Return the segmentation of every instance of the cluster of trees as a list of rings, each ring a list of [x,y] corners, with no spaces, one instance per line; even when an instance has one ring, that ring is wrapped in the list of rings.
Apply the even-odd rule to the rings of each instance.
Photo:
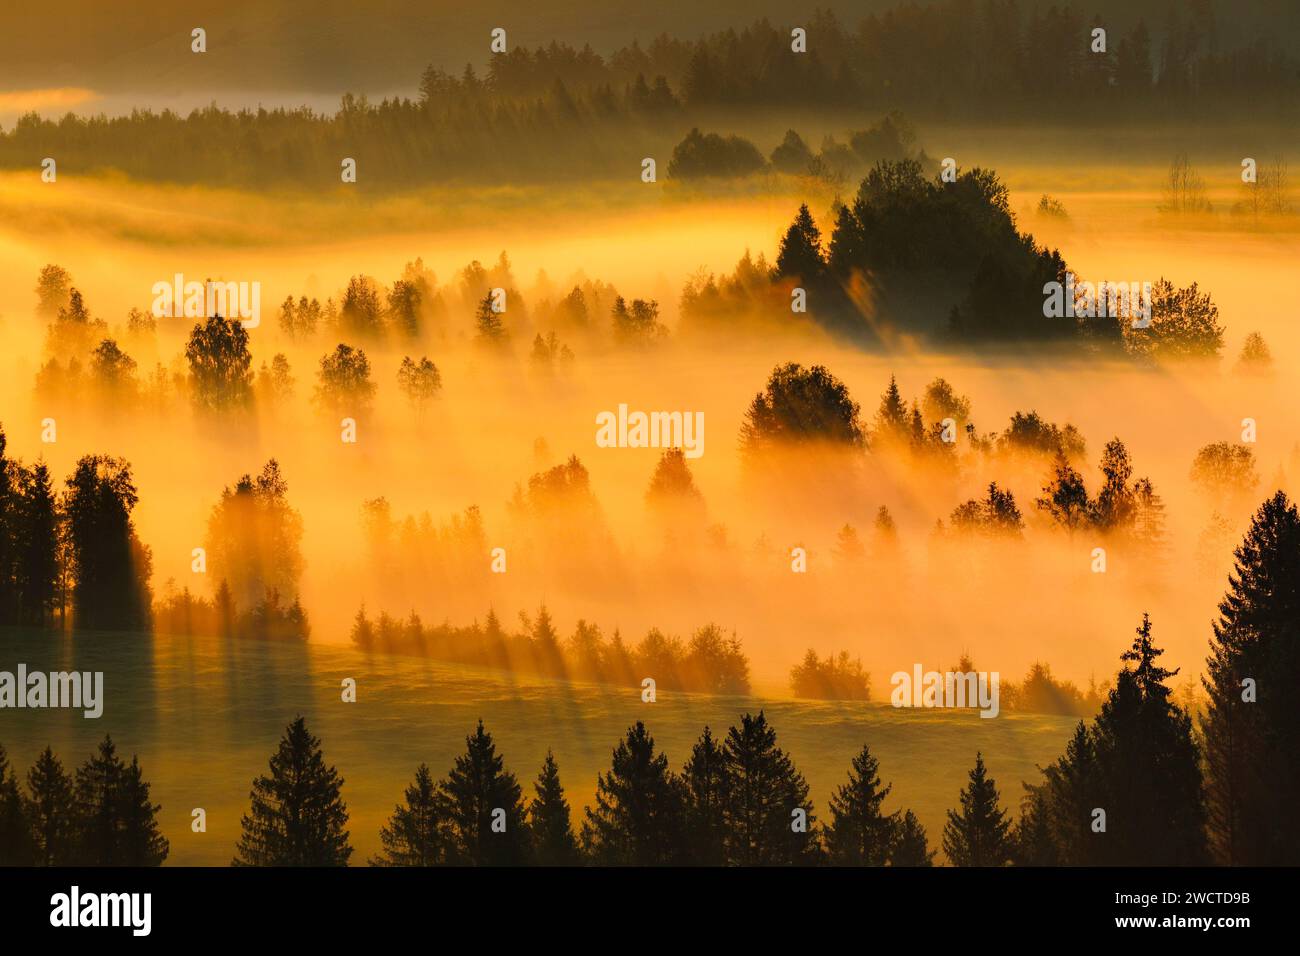
[[[1093,286],[1068,267],[1059,252],[1038,245],[1030,234],[1020,232],[1008,204],[1008,189],[993,170],[954,170],[948,182],[942,172],[928,179],[919,160],[906,159],[876,163],[849,204],[836,203],[834,227],[827,243],[806,204],[801,207],[782,238],[770,279],[783,293],[756,297],[746,277],[753,265],[743,260],[731,282],[692,280],[683,296],[683,317],[705,325],[727,308],[753,307],[756,300],[788,310],[796,288],[805,291],[810,319],[851,339],[874,341],[888,336],[881,329],[921,332],[964,343],[1017,342],[1054,343],[1101,354],[1122,353],[1143,360],[1218,357],[1224,332],[1212,299],[1195,285],[1179,289],[1163,278],[1151,284],[1149,323],[1140,287],[1124,297],[1119,286]],[[927,324],[927,315],[948,315],[947,325]],[[1059,289],[1059,308],[1050,290]]]
[[[160,831],[156,816],[161,807],[150,802],[150,788],[134,755],[128,765],[119,756],[111,737],[107,735],[87,761],[70,776],[49,746],[39,756],[26,775],[26,789],[20,788],[17,771],[10,766],[5,750],[0,745],[0,866],[158,866],[166,859],[170,846]]]
[[[645,677],[653,678],[657,688],[717,694],[749,694],[749,663],[735,634],[728,636],[715,624],[703,625],[685,640],[654,628],[634,645],[627,643],[617,628],[607,639],[598,625],[579,619],[570,637],[561,638],[544,604],[533,619],[521,612],[519,630],[509,632],[492,609],[483,622],[459,627],[446,623],[426,627],[414,611],[404,620],[382,613],[372,621],[362,607],[351,628],[352,643],[363,650],[418,655],[444,661],[493,667],[547,676],[640,687]]]
[[[610,770],[598,775],[595,802],[576,829],[553,754],[548,753],[528,800],[481,721],[445,778],[437,782],[423,763],[380,834],[382,849],[369,863],[382,866],[476,865],[808,865],[812,864],[930,866],[933,858],[924,829],[911,811],[882,812],[881,805],[891,788],[880,783],[877,762],[865,746],[855,759],[847,781],[832,797],[828,824],[818,827],[803,776],[777,742],[763,712],[747,715],[719,741],[706,726],[680,773],[674,773],[646,727],[639,720],[613,750]],[[287,729],[267,775],[256,779],[235,865],[347,865],[351,852],[340,778],[324,761],[319,744],[299,718]]]
[[[822,659],[811,647],[800,662],[791,669],[790,686],[796,697],[829,700],[870,700],[870,673],[863,668],[860,659],[850,657],[847,651],[842,651],[837,654],[829,653]]]
[[[825,135],[818,151],[814,153],[797,131],[790,129],[766,159],[751,141],[736,135],[723,136],[693,128],[674,149],[668,168],[669,176],[678,179],[727,178],[740,177],[766,170],[818,179],[839,190],[854,175],[861,175],[878,162],[914,158],[926,171],[937,171],[937,166],[922,150],[916,151],[916,132],[901,112],[893,111],[869,128],[849,131],[847,143],[838,142],[832,134]]]
[[[61,494],[56,492],[47,464],[40,462],[29,468],[6,454],[7,440],[0,426],[0,623],[44,627],[71,625],[79,629],[144,630],[149,627],[152,596],[149,585],[152,561],[151,551],[137,537],[131,515],[138,498],[128,462],[102,455],[85,455],[77,463]]]

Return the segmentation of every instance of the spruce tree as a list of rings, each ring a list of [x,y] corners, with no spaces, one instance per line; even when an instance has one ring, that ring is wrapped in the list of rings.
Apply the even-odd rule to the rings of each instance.
[[[820,278],[825,269],[825,261],[821,248],[821,236],[807,205],[803,204],[780,242],[776,264],[777,276],[811,283]]]
[[[16,772],[11,768],[4,748],[0,744],[0,866],[31,866],[35,861],[35,850],[22,796],[20,791]]]
[[[59,572],[59,518],[49,470],[45,462],[40,462],[29,472],[24,472],[18,512],[18,561],[15,581],[20,623],[44,627],[52,623],[56,600]]]
[[[343,781],[333,766],[326,766],[318,738],[311,735],[301,715],[288,726],[269,762],[269,773],[253,780],[250,812],[242,817],[242,832],[232,866],[345,866],[352,852],[346,828],[348,813],[340,794]]]
[[[466,738],[466,752],[457,758],[447,778],[438,787],[448,825],[450,862],[477,866],[521,864],[527,859],[529,844],[521,789],[514,774],[504,769],[503,758],[496,753],[495,743],[480,719],[474,733]]]
[[[65,866],[75,864],[78,823],[72,781],[48,745],[30,769],[27,776],[28,794],[24,806],[31,831],[36,863],[43,866]]]
[[[550,866],[569,866],[579,862],[578,846],[571,824],[571,812],[562,787],[557,764],[552,753],[549,749],[542,768],[534,785],[536,795],[528,807],[528,823],[533,847],[533,860],[536,864]]]
[[[899,823],[890,856],[890,865],[897,867],[929,867],[933,865],[933,858],[936,851],[929,850],[927,832],[911,810],[905,810]]]
[[[75,774],[75,794],[79,827],[77,855],[81,865],[96,866],[114,865],[117,861],[120,796],[122,787],[123,767],[110,736],[106,735],[97,750]]]
[[[898,823],[897,814],[882,814],[881,805],[892,789],[890,785],[881,786],[878,762],[866,744],[853,759],[847,783],[838,788],[829,801],[831,820],[826,830],[827,849],[831,862],[838,865],[869,866],[884,866],[889,859]]]
[[[445,862],[446,854],[446,838],[438,790],[427,765],[421,763],[416,771],[414,782],[404,791],[405,804],[396,806],[391,818],[380,830],[382,852],[370,861],[374,866],[430,866]]]
[[[969,784],[960,794],[961,811],[949,810],[943,837],[943,848],[952,865],[967,867],[998,867],[1006,865],[1011,856],[1010,824],[1003,809],[999,805],[1000,797],[994,780],[988,776],[981,752],[977,754],[976,764],[969,774]]]
[[[1102,858],[1102,835],[1093,831],[1094,811],[1103,804],[1102,786],[1092,734],[1081,719],[1067,745],[1064,755],[1044,770],[1047,807],[1053,841],[1061,864],[1069,866],[1096,866]]]
[[[613,750],[610,771],[598,775],[594,808],[587,808],[582,837],[584,847],[595,862],[602,865],[661,865],[681,862],[682,856],[682,795],[680,785],[668,770],[668,760],[665,754],[655,754],[654,739],[639,720]]]
[[[1204,801],[1198,749],[1192,736],[1190,716],[1174,703],[1166,680],[1178,673],[1161,668],[1155,661],[1163,653],[1151,640],[1151,621],[1145,613],[1132,647],[1120,656],[1127,666],[1118,673],[1115,686],[1104,703],[1094,726],[1095,751],[1104,795],[1107,827],[1100,862],[1112,865],[1192,865],[1203,863],[1206,855]]]
[[[150,802],[150,785],[144,780],[137,757],[133,755],[131,763],[123,768],[119,800],[118,859],[123,866],[159,866],[169,854],[169,842],[162,836],[157,820],[157,814],[161,807]]]
[[[706,725],[682,771],[685,823],[685,847],[691,862],[699,865],[718,866],[726,862],[724,809],[726,804],[729,784],[726,765],[722,748]]]
[[[1016,866],[1055,866],[1061,864],[1053,832],[1050,812],[1049,797],[1044,786],[1034,787],[1026,786],[1027,792],[1021,806],[1021,814],[1014,829],[1012,839],[1012,859]]]
[[[1211,845],[1219,862],[1234,865],[1300,865],[1300,822],[1294,813],[1300,799],[1300,709],[1292,690],[1300,679],[1300,513],[1280,490],[1259,508],[1242,543],[1235,551],[1235,564],[1213,630],[1204,684],[1209,699],[1202,723],[1205,751],[1208,822]]]
[[[787,754],[776,745],[776,735],[761,710],[758,716],[744,714],[740,726],[731,726],[723,750],[729,783],[723,814],[727,861],[734,865],[787,865],[815,863],[819,852],[812,805],[808,798],[808,785]]]

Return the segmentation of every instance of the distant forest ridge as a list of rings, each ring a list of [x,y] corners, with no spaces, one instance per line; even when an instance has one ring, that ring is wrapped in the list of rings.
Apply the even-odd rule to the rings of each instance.
[[[790,27],[763,20],[692,40],[660,35],[646,45],[635,42],[608,55],[558,39],[534,48],[506,42],[508,52],[490,55],[486,69],[428,66],[419,78],[417,95],[378,101],[347,93],[333,116],[302,108],[231,112],[214,105],[187,115],[139,110],[128,116],[50,119],[28,113],[0,136],[0,167],[28,167],[36,156],[58,156],[61,172],[111,167],[141,178],[252,185],[299,180],[337,181],[340,157],[352,157],[367,172],[357,181],[389,186],[454,177],[478,179],[511,175],[579,177],[633,163],[707,119],[788,116],[818,112],[876,118],[896,109],[947,121],[970,117],[1072,122],[1103,119],[1132,123],[1159,121],[1175,106],[1182,117],[1225,114],[1294,122],[1300,100],[1300,59],[1264,37],[1230,47],[1219,43],[1212,19],[1175,12],[1160,35],[1143,20],[1127,30],[1109,28],[1101,51],[1092,32],[1103,21],[1068,8],[1026,13],[1013,3],[971,4],[955,0],[931,6],[903,6],[850,26],[826,10],[807,17],[806,52],[796,52]]]
[[[429,62],[448,70],[487,60],[489,30],[506,28],[512,48],[544,46],[553,40],[581,48],[585,43],[612,60],[635,43],[650,49],[671,37],[678,46],[700,36],[725,36],[725,31],[764,17],[786,32],[794,26],[807,27],[815,49],[819,8],[838,17],[847,32],[886,35],[898,24],[924,19],[926,33],[889,36],[889,46],[915,61],[930,61],[940,68],[962,60],[933,54],[936,48],[966,50],[988,35],[968,28],[970,20],[1042,22],[1071,9],[1077,19],[1101,18],[1115,43],[1144,20],[1157,44],[1178,35],[1193,36],[1198,49],[1223,54],[1262,42],[1290,54],[1300,53],[1300,10],[1284,0],[1203,0],[1191,4],[1166,0],[1092,0],[1070,6],[1047,0],[902,4],[895,0],[822,0],[811,9],[775,0],[717,0],[708,4],[669,0],[650,4],[573,2],[547,5],[463,4],[448,0],[390,0],[380,15],[342,0],[193,0],[181,7],[163,0],[138,0],[129,5],[106,5],[96,0],[73,0],[56,10],[11,5],[0,40],[0,88],[75,85],[116,92],[136,90],[164,95],[189,89],[337,91],[341,89],[400,90]],[[188,38],[193,27],[204,26],[211,41],[205,57],[191,56]],[[656,67],[673,83],[686,65],[680,57]],[[1005,57],[987,56],[989,64],[1005,65]],[[1010,46],[1017,37],[1008,34],[1001,39]]]

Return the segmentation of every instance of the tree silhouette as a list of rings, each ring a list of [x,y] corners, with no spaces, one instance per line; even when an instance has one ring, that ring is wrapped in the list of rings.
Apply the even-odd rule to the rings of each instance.
[[[821,234],[806,204],[802,204],[780,243],[776,264],[776,274],[782,278],[813,283],[820,279],[827,267],[821,248]]]
[[[749,407],[741,433],[742,446],[746,452],[752,453],[787,444],[819,443],[856,448],[865,445],[865,434],[859,419],[860,405],[851,399],[847,387],[822,365],[806,369],[795,363],[788,363],[773,370],[764,391],[758,394]]]
[[[1190,717],[1173,702],[1166,680],[1178,673],[1161,668],[1155,661],[1163,653],[1151,640],[1151,621],[1145,613],[1132,646],[1120,656],[1127,666],[1118,673],[1116,681],[1095,722],[1094,746],[1104,793],[1107,827],[1102,847],[1102,862],[1114,865],[1191,865],[1205,862],[1205,818],[1198,748],[1192,736]]]
[[[737,865],[788,865],[816,863],[819,850],[812,805],[808,798],[808,785],[787,754],[776,745],[776,735],[762,711],[757,715],[744,714],[740,725],[731,727],[722,749],[729,783],[723,814],[725,825],[725,844],[728,862]],[[804,828],[795,829],[801,815]]]
[[[24,802],[25,814],[30,826],[36,864],[43,866],[66,866],[76,864],[78,822],[72,782],[48,745],[27,774],[28,794]]]
[[[681,776],[685,809],[685,846],[691,862],[699,865],[716,866],[726,862],[725,830],[725,807],[728,799],[729,779],[723,750],[706,726],[701,736],[694,745],[689,759],[684,767]]]
[[[100,456],[86,456],[80,459],[72,476],[68,479],[63,504],[74,581],[72,599],[76,627],[87,629],[140,629],[148,626],[151,600],[148,582],[152,565],[151,552],[137,539],[130,513],[139,500],[128,463],[123,460]]]
[[[250,405],[253,395],[252,357],[248,347],[248,334],[240,320],[213,316],[193,328],[184,353],[189,364],[190,392],[196,408],[202,411],[220,412],[245,408]]]
[[[16,773],[10,765],[4,748],[0,744],[0,866],[31,866],[35,861],[35,849],[32,838],[32,830],[28,820]]]
[[[1013,849],[1009,831],[1010,824],[1003,809],[999,805],[999,794],[994,780],[988,777],[981,753],[977,753],[976,765],[969,773],[969,784],[960,794],[960,811],[949,810],[943,837],[943,849],[953,865],[967,867],[1003,867],[1010,860]]]
[[[1292,812],[1300,798],[1300,774],[1294,757],[1300,736],[1300,715],[1290,689],[1300,674],[1300,512],[1281,490],[1257,509],[1246,535],[1234,553],[1234,567],[1214,625],[1204,684],[1209,698],[1202,722],[1205,751],[1208,827],[1211,846],[1218,861],[1233,865],[1296,865],[1300,860],[1300,826]]]
[[[882,814],[881,805],[890,792],[891,786],[881,786],[878,762],[866,744],[853,759],[847,783],[839,787],[832,796],[829,804],[831,819],[826,829],[826,844],[830,861],[836,865],[884,866],[891,856],[898,822],[896,814]]]
[[[561,784],[558,767],[552,753],[549,749],[542,768],[534,785],[536,795],[528,807],[528,825],[531,837],[534,863],[548,866],[565,866],[577,864],[580,858],[577,842],[572,829],[570,809]]]
[[[906,810],[899,823],[890,857],[890,865],[897,867],[928,867],[933,865],[934,851],[929,850],[926,831],[911,810]]]
[[[1021,806],[1021,814],[1012,833],[1012,859],[1016,866],[1058,866],[1060,861],[1052,825],[1049,797],[1041,788],[1027,787],[1027,792]]]
[[[159,831],[156,815],[160,807],[149,802],[149,785],[145,783],[137,760],[128,765],[119,758],[110,736],[106,736],[96,751],[76,773],[75,784],[76,818],[78,822],[77,857],[80,865],[95,866],[125,865],[132,866],[159,866],[169,853],[169,844]]]
[[[301,715],[288,726],[269,762],[269,773],[255,778],[250,792],[251,808],[241,819],[242,832],[232,866],[345,866],[352,852],[346,828],[348,813],[340,794],[342,782],[334,767],[325,765],[319,739],[311,735]]]
[[[404,795],[405,803],[397,805],[392,815],[380,831],[382,852],[370,861],[373,866],[430,866],[446,862],[446,837],[439,794],[428,767],[422,763],[416,770],[414,782],[406,788]]]
[[[457,757],[447,778],[438,787],[448,826],[450,862],[466,865],[510,865],[525,862],[528,853],[529,839],[520,787],[514,774],[505,770],[502,757],[496,753],[495,743],[480,719],[474,733],[466,738],[467,752]]]
[[[340,343],[332,353],[321,358],[318,374],[318,382],[314,392],[314,400],[321,409],[340,414],[350,413],[360,415],[369,411],[376,388],[370,377],[371,367],[364,350]]]
[[[679,862],[682,830],[682,797],[679,785],[669,771],[667,756],[654,753],[654,739],[639,720],[614,749],[610,771],[598,775],[594,808],[587,808],[582,835],[582,843],[594,861],[603,865],[661,865]]]

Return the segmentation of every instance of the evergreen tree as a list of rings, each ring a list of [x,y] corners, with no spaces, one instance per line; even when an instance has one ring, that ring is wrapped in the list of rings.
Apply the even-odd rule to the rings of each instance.
[[[44,866],[66,866],[75,864],[78,823],[72,782],[48,745],[28,772],[27,783],[29,792],[24,804],[26,816],[30,826],[36,864]]]
[[[35,862],[35,849],[16,773],[11,768],[4,748],[0,744],[0,866],[29,866]]]
[[[1101,861],[1111,865],[1192,865],[1205,862],[1205,814],[1198,748],[1192,736],[1191,719],[1172,699],[1166,680],[1178,673],[1155,664],[1162,651],[1152,643],[1150,619],[1145,613],[1133,644],[1120,658],[1128,665],[1118,673],[1115,686],[1103,704],[1095,725],[1095,750],[1103,787],[1107,826]]]
[[[45,462],[38,462],[31,471],[24,470],[16,512],[16,532],[17,556],[15,586],[18,617],[21,623],[44,627],[52,623],[57,600],[59,571],[59,517],[49,469]]]
[[[430,866],[445,862],[446,854],[444,826],[437,786],[432,779],[428,766],[422,763],[417,768],[413,784],[404,790],[405,805],[397,805],[388,822],[380,830],[382,853],[370,861],[374,866]]]
[[[943,849],[954,866],[1003,867],[1011,858],[1012,846],[1009,832],[1010,825],[1005,812],[999,805],[999,794],[994,780],[988,777],[981,753],[977,753],[976,765],[969,773],[969,784],[960,794],[961,811],[949,810],[943,837]]]
[[[669,771],[667,755],[654,753],[654,739],[639,720],[614,749],[610,771],[598,775],[594,808],[587,808],[582,835],[582,843],[594,861],[603,865],[660,865],[676,863],[681,860],[682,804],[681,788]]]
[[[729,784],[723,812],[725,827],[724,841],[728,863],[740,865],[790,865],[816,862],[819,849],[808,785],[787,754],[776,745],[776,735],[761,710],[758,716],[744,714],[740,726],[730,727],[723,751]]]
[[[1210,841],[1218,860],[1233,865],[1300,865],[1300,826],[1293,809],[1300,804],[1300,766],[1294,756],[1300,751],[1300,707],[1290,690],[1300,679],[1300,513],[1280,490],[1259,508],[1241,545],[1235,550],[1235,565],[1213,629],[1204,685],[1209,697],[1202,723],[1205,750]]]
[[[255,778],[252,787],[250,812],[241,818],[242,832],[232,866],[345,866],[352,852],[346,828],[348,813],[340,794],[343,781],[332,766],[326,766],[318,739],[310,734],[301,715],[287,727],[276,752],[269,760],[269,773]]]
[[[682,771],[685,818],[685,846],[691,862],[700,865],[717,866],[726,862],[724,811],[728,797],[729,782],[723,750],[706,725]]]
[[[872,436],[872,441],[897,442],[906,442],[910,436],[909,415],[906,403],[903,399],[895,377],[891,375],[890,383],[883,394],[876,414]]]
[[[519,864],[525,862],[528,853],[529,841],[521,789],[514,774],[505,770],[503,758],[496,753],[495,743],[480,719],[474,733],[466,738],[467,751],[457,758],[447,778],[438,786],[449,829],[449,858],[451,862],[477,866]]]
[[[1034,788],[1026,785],[1027,792],[1021,807],[1021,814],[1012,834],[1012,860],[1016,866],[1055,866],[1061,864],[1053,833],[1048,794],[1043,787]]]
[[[133,755],[131,763],[123,768],[119,799],[118,859],[123,866],[159,866],[169,853],[169,842],[162,835],[157,822],[157,814],[161,807],[150,802],[150,786],[144,779],[137,758]]]
[[[898,826],[890,856],[890,865],[897,867],[932,867],[935,852],[929,849],[926,831],[911,810],[906,810],[903,814]]]
[[[1093,831],[1093,811],[1104,803],[1099,769],[1097,764],[1093,737],[1084,722],[1080,721],[1062,757],[1044,770],[1045,782],[1052,836],[1061,864],[1072,866],[1098,865],[1101,858],[1101,835]]]
[[[820,278],[825,269],[825,262],[821,248],[821,235],[806,204],[803,204],[780,242],[776,266],[777,276],[811,283]]]
[[[561,784],[558,768],[552,752],[548,750],[542,769],[535,783],[536,796],[528,807],[528,823],[532,842],[534,862],[541,865],[556,866],[574,865],[579,862],[580,856],[571,824],[571,812]]]
[[[827,850],[832,863],[840,865],[869,866],[884,866],[890,857],[898,824],[897,814],[882,814],[881,805],[892,789],[891,785],[881,785],[878,762],[866,744],[853,759],[847,783],[838,788],[830,800],[831,821],[826,830]]]

